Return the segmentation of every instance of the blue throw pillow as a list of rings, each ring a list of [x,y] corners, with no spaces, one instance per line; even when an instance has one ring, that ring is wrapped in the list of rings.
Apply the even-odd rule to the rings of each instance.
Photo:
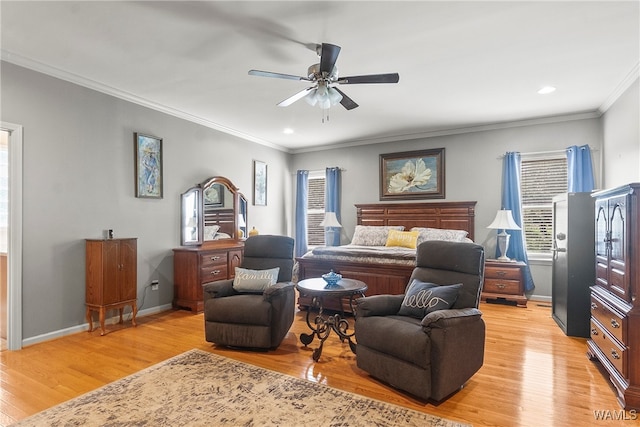
[[[434,311],[448,309],[452,307],[456,300],[460,289],[462,288],[462,284],[446,285],[439,285],[431,283],[427,283],[414,279],[406,293],[398,314],[405,316],[409,316],[421,319],[429,313]]]

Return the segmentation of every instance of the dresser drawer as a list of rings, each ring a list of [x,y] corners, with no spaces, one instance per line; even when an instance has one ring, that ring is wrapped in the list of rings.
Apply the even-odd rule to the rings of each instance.
[[[617,314],[607,305],[596,296],[592,294],[591,297],[591,316],[596,319],[610,334],[618,339],[622,343],[624,343],[626,338],[626,318]]]
[[[228,252],[223,252],[218,251],[216,252],[205,252],[200,254],[201,260],[201,264],[202,268],[207,268],[215,266],[226,266],[227,262]]]
[[[510,280],[521,281],[521,272],[520,268],[509,268],[490,266],[487,265],[485,271],[485,278],[493,279]]]
[[[209,283],[209,282],[226,279],[228,278],[228,269],[226,265],[220,265],[216,266],[210,266],[205,268],[201,268],[200,281],[201,284]]]
[[[485,278],[485,280],[482,292],[514,295],[518,295],[521,293],[520,288],[520,282],[516,280],[511,280],[493,279]]]
[[[616,369],[619,372],[626,378],[628,377],[625,367],[626,365],[627,349],[622,347],[618,341],[608,333],[604,327],[597,320],[591,317],[590,332],[592,341],[599,347],[602,352]]]

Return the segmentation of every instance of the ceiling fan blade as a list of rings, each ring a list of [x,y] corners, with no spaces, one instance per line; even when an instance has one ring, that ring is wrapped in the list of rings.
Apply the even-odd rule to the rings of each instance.
[[[284,100],[277,104],[277,106],[284,107],[288,106],[307,95],[309,92],[315,89],[316,88],[312,86],[301,91]]]
[[[270,77],[275,78],[295,80],[303,80],[310,81],[310,79],[306,77],[298,76],[287,74],[277,73],[252,69],[248,73],[249,75],[265,77]]]
[[[320,72],[323,73],[330,74],[334,67],[341,49],[341,47],[336,45],[326,43],[322,43],[321,51]]]
[[[388,74],[382,74],[366,75],[358,76],[340,77],[337,81],[337,83],[342,84],[363,84],[386,83],[398,83],[399,79],[399,73],[390,73]]]
[[[339,89],[335,87],[332,88],[343,96],[342,97],[340,103],[345,109],[350,110],[351,110],[358,107],[359,105],[354,101],[350,98],[343,92]]]

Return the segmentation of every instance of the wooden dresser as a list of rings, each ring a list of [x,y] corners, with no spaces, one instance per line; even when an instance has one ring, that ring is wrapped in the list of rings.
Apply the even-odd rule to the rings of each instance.
[[[105,335],[105,316],[107,310],[119,309],[119,319],[121,324],[123,320],[123,307],[132,306],[132,324],[136,326],[137,302],[137,238],[124,238],[122,239],[86,239],[86,316],[89,327],[89,332],[93,331],[92,311],[98,311],[101,331],[101,335]]]
[[[481,295],[481,300],[484,301],[495,299],[516,302],[518,307],[527,307],[527,299],[524,290],[523,268],[527,265],[522,261],[512,262],[502,262],[494,260],[485,260],[485,276],[483,288]]]
[[[601,362],[617,392],[617,398],[621,406],[626,409],[640,409],[640,299],[638,295],[640,291],[640,211],[639,202],[640,182],[594,193],[595,203],[595,284],[591,289],[591,305],[590,338],[587,342],[588,356],[592,359]]]
[[[187,308],[197,313],[203,311],[203,285],[213,281],[234,278],[235,266],[240,266],[243,256],[244,242],[232,239],[205,242],[202,246],[187,246],[174,249],[174,292],[173,307],[178,308]]]

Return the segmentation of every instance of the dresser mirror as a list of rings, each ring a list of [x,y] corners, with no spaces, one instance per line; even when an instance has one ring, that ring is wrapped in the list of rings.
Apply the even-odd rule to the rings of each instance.
[[[208,179],[196,186],[191,188],[181,195],[181,245],[200,245],[205,242],[229,239],[239,239],[246,236],[247,212],[247,200],[230,180],[224,177],[217,176]]]

